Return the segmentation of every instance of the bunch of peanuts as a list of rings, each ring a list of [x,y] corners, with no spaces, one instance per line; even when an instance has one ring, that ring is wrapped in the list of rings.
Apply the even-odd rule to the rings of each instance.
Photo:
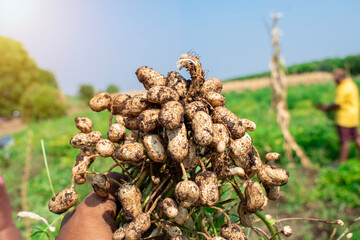
[[[280,153],[268,153],[262,161],[248,132],[256,129],[255,123],[247,119],[241,119],[225,107],[226,100],[222,93],[222,82],[215,78],[206,79],[198,58],[189,54],[183,54],[177,63],[178,69],[186,68],[189,72],[192,80],[187,80],[177,72],[171,71],[166,77],[151,68],[144,66],[139,68],[136,72],[137,77],[147,91],[136,95],[119,94],[115,96],[102,92],[96,95],[88,103],[92,110],[98,112],[106,110],[110,111],[109,128],[105,139],[99,131],[93,131],[93,123],[88,117],[75,117],[75,125],[81,132],[71,138],[70,145],[81,150],[72,169],[72,186],[61,191],[51,199],[48,206],[51,211],[58,214],[65,212],[76,204],[78,197],[74,185],[86,183],[89,174],[94,175],[90,180],[94,190],[100,197],[105,198],[109,195],[111,182],[107,175],[116,167],[120,166],[123,174],[128,176],[121,181],[115,195],[121,205],[121,211],[119,215],[124,223],[113,234],[113,240],[134,240],[159,236],[163,239],[189,239],[182,231],[182,225],[192,228],[193,224],[190,214],[199,207],[213,208],[225,215],[227,219],[219,231],[221,236],[211,236],[208,232],[200,234],[206,239],[220,240],[225,239],[247,239],[241,227],[249,227],[253,224],[255,212],[265,209],[269,200],[277,200],[280,196],[280,187],[288,182],[289,172],[273,165],[272,161],[280,159]],[[241,200],[238,207],[239,224],[231,222],[224,209],[215,206],[219,201],[221,183],[229,181],[239,192]],[[91,165],[98,157],[113,159],[115,164],[104,174],[88,171]],[[251,179],[256,175],[259,181]]]

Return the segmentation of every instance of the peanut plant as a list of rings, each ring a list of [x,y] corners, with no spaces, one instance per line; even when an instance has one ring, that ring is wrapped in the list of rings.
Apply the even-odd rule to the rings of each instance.
[[[121,210],[118,216],[119,227],[113,234],[113,240],[160,239],[211,239],[215,240],[228,239],[247,239],[244,228],[251,229],[260,237],[268,239],[279,239],[280,235],[289,236],[293,233],[290,226],[280,227],[279,223],[290,219],[271,220],[261,212],[266,209],[269,201],[276,201],[280,196],[280,187],[288,182],[289,174],[286,170],[275,166],[274,162],[280,159],[280,154],[273,152],[261,159],[249,132],[256,130],[256,124],[245,118],[240,118],[225,107],[226,100],[222,93],[222,82],[215,78],[206,79],[198,57],[188,54],[182,54],[177,64],[179,69],[184,68],[189,71],[191,79],[187,80],[174,70],[166,76],[146,66],[140,67],[136,72],[137,77],[147,90],[143,93],[132,96],[124,94],[113,96],[105,92],[95,95],[89,102],[90,108],[96,112],[108,110],[110,114],[107,138],[103,138],[100,132],[93,130],[93,122],[88,117],[75,117],[75,125],[81,131],[70,139],[70,145],[80,150],[72,170],[72,179],[70,187],[64,189],[51,199],[48,204],[50,211],[59,214],[64,213],[76,204],[78,196],[75,190],[75,184],[83,184],[89,180],[99,197],[108,197],[111,179],[107,175],[117,169],[125,175],[120,182],[115,196],[121,205]],[[105,173],[89,171],[90,166],[99,157],[112,159],[113,163]],[[256,218],[265,223],[267,231],[254,226]],[[332,224],[344,225],[341,221],[330,222],[323,221]],[[237,214],[232,210],[237,207]]]

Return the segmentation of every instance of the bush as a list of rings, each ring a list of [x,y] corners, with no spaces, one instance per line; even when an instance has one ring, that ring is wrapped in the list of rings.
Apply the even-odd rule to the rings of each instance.
[[[85,101],[89,101],[95,94],[95,90],[93,86],[92,85],[88,85],[84,84],[86,85],[81,85],[79,89],[79,93],[78,93],[80,98]]]
[[[66,101],[60,90],[54,87],[47,85],[36,84],[28,88],[22,95],[20,102],[20,114],[23,119],[30,121],[36,121],[62,116],[66,114]]]
[[[360,190],[359,186],[360,172],[360,162],[356,159],[349,159],[345,164],[341,164],[338,169],[332,169],[326,168],[320,171],[319,178],[317,185],[317,191],[318,197],[324,201],[328,202],[332,202],[335,204],[345,203],[351,207],[360,207]]]
[[[57,83],[54,75],[50,72],[38,68],[34,60],[29,57],[26,51],[20,43],[11,39],[3,37],[0,37],[0,79],[0,116],[12,117],[13,112],[20,109],[20,97],[31,85],[35,84],[48,85],[57,88]]]
[[[110,93],[108,94],[118,93],[120,90],[121,89],[117,86],[113,84],[112,84],[108,86],[106,92]]]

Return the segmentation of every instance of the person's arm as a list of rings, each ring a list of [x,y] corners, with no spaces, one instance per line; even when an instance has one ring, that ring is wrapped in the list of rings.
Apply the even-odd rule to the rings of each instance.
[[[6,190],[5,183],[1,175],[0,176],[0,239],[2,239],[21,240],[22,238],[20,231],[16,227],[12,217],[10,200],[8,194]]]
[[[116,229],[115,219],[117,211],[117,205],[115,197],[115,193],[118,189],[118,185],[112,182],[110,194],[108,197],[104,198],[99,197],[95,192],[91,192],[74,210],[66,214],[62,221],[59,233],[56,239],[61,240],[72,239],[83,240],[107,239],[111,240],[113,233]],[[110,173],[109,177],[118,180],[125,177],[118,173]]]
[[[339,105],[335,103],[331,103],[333,104],[326,105],[322,104],[319,104],[318,103],[317,108],[323,111],[330,111],[340,108],[340,105]]]

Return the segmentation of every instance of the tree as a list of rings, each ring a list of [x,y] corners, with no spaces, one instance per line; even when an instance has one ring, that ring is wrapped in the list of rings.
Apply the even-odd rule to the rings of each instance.
[[[21,108],[20,104],[20,100],[27,89],[35,84],[50,86],[56,89],[58,88],[56,80],[53,74],[48,71],[40,69],[36,64],[34,60],[29,57],[27,51],[23,48],[22,44],[9,38],[0,37],[0,99],[1,97],[0,106],[0,116],[4,116],[11,117],[13,112],[18,110]]]
[[[117,86],[113,84],[112,84],[108,86],[106,92],[108,92],[110,94],[116,93],[120,92],[120,88]]]
[[[95,91],[93,86],[92,85],[84,84],[80,86],[78,94],[81,99],[85,101],[89,101],[95,94]]]
[[[21,97],[20,102],[20,115],[23,119],[31,121],[37,121],[52,118],[58,117],[66,114],[66,101],[60,90],[50,85],[44,85],[40,83],[33,85],[26,90]]]

